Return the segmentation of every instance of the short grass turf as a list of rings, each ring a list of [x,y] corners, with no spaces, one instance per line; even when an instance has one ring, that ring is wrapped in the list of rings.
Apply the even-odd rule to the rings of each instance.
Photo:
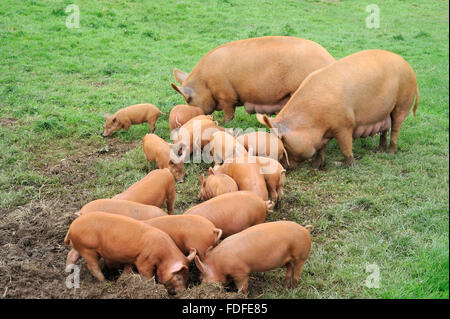
[[[112,282],[105,286],[98,284],[84,270],[79,294],[65,288],[64,260],[68,249],[62,242],[73,213],[88,201],[114,195],[143,177],[147,173],[140,140],[148,131],[147,125],[138,125],[106,139],[98,135],[104,124],[103,114],[132,104],[148,102],[155,104],[165,113],[158,121],[156,133],[169,141],[168,117],[171,107],[184,101],[170,86],[174,66],[189,72],[208,50],[230,41],[266,35],[285,35],[301,37],[318,42],[338,59],[367,48],[385,49],[402,55],[417,73],[420,101],[416,119],[410,114],[402,126],[398,154],[373,153],[379,138],[354,141],[356,165],[348,169],[339,164],[343,158],[334,140],[327,149],[325,170],[311,170],[309,163],[288,172],[284,198],[280,209],[268,217],[269,221],[283,219],[314,225],[312,250],[299,285],[293,291],[282,288],[283,268],[251,276],[249,298],[449,298],[449,167],[448,30],[448,2],[439,0],[417,1],[376,1],[380,11],[380,28],[366,29],[367,5],[375,1],[263,1],[259,0],[185,1],[163,0],[143,1],[75,1],[80,10],[80,28],[68,29],[65,24],[68,14],[64,11],[73,1],[2,0],[0,8],[0,252],[0,296],[21,298],[48,297],[144,297],[130,292],[124,295],[122,285]],[[208,164],[185,164],[187,178],[183,184],[177,184],[176,213],[198,203],[199,175],[207,171]],[[235,118],[226,127],[262,127],[240,107]],[[379,273],[379,288],[367,287],[366,279],[375,273],[366,270],[368,265],[375,265]],[[215,112],[214,116],[221,122],[222,114]]]

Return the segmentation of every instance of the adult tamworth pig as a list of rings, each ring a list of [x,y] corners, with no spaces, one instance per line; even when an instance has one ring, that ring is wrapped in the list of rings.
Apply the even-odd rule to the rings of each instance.
[[[222,230],[218,228],[210,221],[202,216],[192,215],[173,215],[171,216],[167,216],[155,218],[143,222],[149,225],[155,227],[163,231],[169,235],[181,251],[186,254],[190,253],[191,248],[195,248],[201,260],[205,258],[205,253],[209,247],[216,246],[220,239],[222,234]]]
[[[246,156],[248,153],[244,146],[236,140],[235,136],[225,131],[216,131],[210,138],[210,150],[213,157],[215,163],[225,162],[226,160],[230,160],[234,157]]]
[[[203,110],[198,107],[186,105],[177,105],[170,110],[169,121],[169,126],[171,131],[176,128],[180,127],[191,119],[195,117],[200,115],[204,115],[204,114]]]
[[[101,212],[93,212],[81,216],[73,221],[64,240],[65,245],[71,244],[73,249],[78,252],[86,261],[90,271],[100,282],[105,280],[98,263],[99,256],[104,258],[106,264],[134,264],[142,276],[153,278],[155,268],[159,281],[164,284],[169,293],[174,294],[185,288],[189,265],[197,252],[193,248],[189,256],[185,257],[168,234],[158,229],[128,217]]]
[[[281,140],[276,135],[266,132],[258,131],[244,134],[236,137],[236,139],[239,143],[243,145],[250,155],[263,156],[272,158],[280,162],[285,162],[286,168],[289,164],[288,156],[286,151]]]
[[[123,128],[128,131],[130,125],[135,124],[140,124],[146,122],[150,125],[150,131],[153,133],[155,129],[155,124],[161,112],[157,107],[152,104],[137,104],[119,110],[111,116],[107,114],[105,114],[106,123],[104,133],[103,131],[103,136],[110,136],[115,132]]]
[[[244,156],[242,157],[235,158],[230,162],[226,162],[221,165],[216,165],[214,168],[214,173],[225,174],[231,177],[235,181],[238,186],[238,190],[246,190],[251,191],[262,198],[264,201],[268,200],[268,193],[266,184],[264,176],[261,169],[260,164],[256,161],[249,160]]]
[[[352,140],[361,137],[373,136],[377,133],[381,133],[379,150],[385,150],[387,145],[387,133],[391,130],[390,144],[387,151],[394,154],[397,150],[397,141],[401,125],[414,103],[413,112],[415,116],[418,103],[419,95],[415,73],[409,64],[399,55],[384,50],[366,50],[348,56],[326,67],[311,74],[302,84],[279,114],[273,120],[262,114],[257,116],[259,121],[271,128],[276,128],[288,153],[291,166],[295,166],[300,162],[310,158],[318,151],[317,157],[311,165],[316,169],[324,163],[324,156],[327,142],[332,138],[336,138],[345,159],[345,164],[350,165],[354,162],[352,147]]]
[[[235,181],[229,176],[225,174],[218,174],[214,173],[213,169],[209,167],[209,175],[206,179],[202,173],[201,178],[201,188],[199,193],[198,198],[203,201],[207,200],[222,194],[238,191],[238,187]]]
[[[266,113],[271,114],[279,112],[302,82],[310,73],[334,62],[334,58],[320,45],[312,41],[294,37],[278,36],[269,36],[236,41],[225,44],[211,51],[201,59],[190,74],[174,69],[175,79],[183,86],[179,87],[172,83],[171,86],[185,98],[187,104],[200,107],[206,114],[210,114],[215,110],[223,110],[225,122],[234,118],[234,111],[236,106],[243,105],[248,113]]]
[[[127,200],[107,199],[99,199],[90,202],[83,206],[76,214],[76,215],[80,216],[86,213],[96,211],[101,211],[126,216],[138,220],[146,220],[157,217],[166,216],[168,215],[161,208],[151,205],[146,205]]]
[[[132,201],[148,205],[152,205],[160,207],[166,202],[167,210],[169,214],[173,214],[174,210],[175,192],[175,184],[174,177],[167,167],[166,169],[157,169],[152,171],[139,181],[129,187],[128,189],[121,193],[114,196],[113,199],[119,199]]]
[[[211,221],[217,228],[222,229],[222,238],[229,236],[249,227],[256,224],[263,223],[266,217],[266,213],[272,211],[273,205],[272,201],[263,201],[260,197],[249,191],[239,191],[237,192],[232,192],[220,195],[193,207],[187,210],[184,214],[199,215]]]
[[[292,289],[296,286],[301,275],[303,266],[309,255],[311,244],[310,231],[313,229],[311,225],[303,227],[293,221],[278,221],[256,225],[223,240],[219,245],[208,252],[204,261],[195,257],[195,262],[201,273],[202,282],[218,282],[226,284],[231,279],[239,290],[245,293],[247,292],[249,273],[254,272],[263,272],[284,266],[288,267],[284,285]]]
[[[181,146],[185,145],[189,146],[189,150],[187,153],[191,154],[194,149],[194,145],[199,148],[203,149],[209,142],[211,135],[218,131],[224,131],[225,129],[217,125],[217,122],[212,120],[212,116],[206,115],[201,115],[193,118],[183,125],[176,131],[175,144]],[[181,149],[182,148],[178,147],[173,150],[181,156]]]
[[[183,160],[175,156],[172,161],[170,154],[171,154],[172,144],[168,143],[158,136],[154,134],[146,134],[143,139],[143,149],[147,162],[156,162],[158,168],[162,169],[164,168],[168,168],[178,182],[183,182],[184,178],[183,165]]]

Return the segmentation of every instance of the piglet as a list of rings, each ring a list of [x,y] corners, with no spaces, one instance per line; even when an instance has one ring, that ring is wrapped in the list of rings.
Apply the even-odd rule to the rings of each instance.
[[[203,260],[205,256],[205,253],[209,247],[216,246],[220,239],[222,234],[222,230],[215,227],[213,223],[207,219],[201,216],[191,215],[174,215],[170,216],[158,217],[143,222],[151,226],[158,228],[168,234],[183,253],[189,254],[191,248],[195,248],[200,259]]]
[[[183,160],[174,153],[171,159],[171,155],[172,145],[168,143],[158,136],[154,134],[146,134],[143,139],[143,150],[148,164],[150,162],[156,162],[158,168],[163,169],[168,168],[178,182],[184,182]]]
[[[79,216],[83,215],[83,214],[95,211],[101,211],[126,216],[138,220],[146,220],[157,217],[166,216],[168,215],[161,208],[151,205],[146,205],[127,200],[109,199],[99,199],[90,202],[85,205],[75,214]]]
[[[157,169],[152,171],[139,181],[129,187],[128,189],[121,193],[114,196],[113,199],[127,200],[148,205],[153,205],[159,207],[166,203],[168,213],[172,215],[174,211],[175,191],[175,182],[174,177],[168,168],[163,169]]]
[[[278,204],[282,197],[286,178],[286,171],[283,167],[278,161],[273,159],[269,157],[257,156],[248,156],[249,161],[257,162],[260,166],[260,171],[263,175],[265,180],[269,197],[270,200],[275,202]]]
[[[210,140],[210,151],[213,157],[215,163],[219,163],[224,162],[228,160],[232,160],[232,158],[237,157],[248,155],[247,151],[243,145],[239,143],[233,135],[225,131],[218,131],[211,135]]]
[[[105,278],[99,266],[98,261],[99,256],[103,257],[106,263],[134,264],[142,276],[150,278],[154,276],[155,269],[159,280],[166,288],[170,294],[175,294],[185,288],[190,263],[196,255],[196,250],[192,249],[188,257],[183,255],[169,235],[154,227],[128,217],[101,212],[93,212],[81,216],[73,221],[63,242],[67,245],[71,244],[72,248],[80,254],[86,261],[90,272],[100,281],[104,282]]]
[[[301,275],[303,266],[309,255],[311,244],[310,233],[312,229],[311,225],[303,227],[292,221],[277,221],[255,225],[222,241],[219,245],[208,252],[204,261],[195,258],[196,265],[201,272],[202,282],[219,282],[225,284],[230,280],[234,282],[239,291],[247,293],[249,274],[253,272],[263,272],[285,266],[287,267],[285,286],[291,288],[296,286]]]
[[[122,128],[128,131],[130,126],[133,124],[140,124],[146,122],[150,125],[150,131],[153,133],[155,129],[155,124],[161,112],[155,105],[151,104],[137,104],[119,110],[111,116],[112,115],[105,114],[106,123],[104,133],[103,131],[103,136],[109,136]]]
[[[199,193],[198,198],[203,201],[207,200],[222,194],[238,191],[238,187],[236,183],[232,178],[225,174],[218,174],[214,173],[213,169],[212,168],[208,169],[210,174],[206,179],[202,173],[201,178],[201,188]]]
[[[200,115],[204,115],[204,113],[202,109],[194,106],[184,105],[175,105],[170,112],[169,119],[169,123],[170,131],[171,131],[176,128],[180,127],[191,119],[195,117]]]
[[[249,191],[239,191],[223,194],[215,197],[193,207],[187,210],[184,215],[199,215],[211,221],[217,228],[222,229],[222,238],[224,238],[256,224],[263,223],[265,220],[267,212],[272,212],[273,202],[269,201],[263,201],[260,197]]]

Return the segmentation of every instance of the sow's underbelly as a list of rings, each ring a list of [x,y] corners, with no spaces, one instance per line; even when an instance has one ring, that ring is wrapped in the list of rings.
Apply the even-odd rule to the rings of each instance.
[[[369,136],[372,137],[376,134],[381,132],[390,130],[391,126],[391,119],[390,115],[384,119],[378,122],[371,124],[361,125],[357,125],[353,133],[353,137],[354,139],[361,138],[365,138]]]
[[[287,96],[274,104],[259,104],[248,102],[244,102],[244,107],[247,113],[251,114],[255,113],[270,114],[274,114],[279,113],[288,101],[290,97],[291,96]]]

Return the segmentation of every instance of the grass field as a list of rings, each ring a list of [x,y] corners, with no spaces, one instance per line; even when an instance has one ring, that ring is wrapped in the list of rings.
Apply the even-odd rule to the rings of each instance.
[[[257,298],[449,298],[449,106],[448,89],[449,35],[448,2],[439,0],[419,1],[293,1],[234,0],[184,1],[164,0],[58,1],[2,0],[0,13],[0,296],[18,298],[167,297],[157,284],[152,292],[140,281],[96,283],[82,262],[81,289],[70,290],[65,287],[65,256],[69,249],[63,245],[63,238],[76,210],[88,201],[113,196],[147,174],[145,159],[141,147],[141,139],[148,131],[148,125],[138,125],[107,138],[99,136],[104,124],[103,114],[137,103],[151,102],[167,113],[158,120],[156,133],[169,141],[168,115],[172,106],[185,102],[170,86],[174,66],[189,72],[205,53],[224,43],[239,39],[269,35],[289,35],[313,40],[325,47],[334,57],[341,58],[363,49],[376,48],[392,51],[403,56],[416,72],[420,94],[417,118],[409,114],[400,131],[399,152],[395,155],[371,152],[378,144],[378,138],[354,141],[354,151],[357,161],[353,167],[345,168],[338,164],[343,158],[335,141],[330,142],[327,152],[325,170],[311,170],[309,163],[288,172],[282,206],[268,220],[286,219],[315,226],[312,251],[298,288],[291,290],[283,289],[284,268],[251,276],[248,297]],[[200,173],[207,172],[208,164],[185,164],[187,175],[184,184],[177,184],[176,214],[196,204]],[[239,107],[236,116],[226,127],[262,127],[254,118]],[[366,29],[366,5],[376,3],[380,9],[380,28]],[[65,8],[74,2],[80,9],[80,28],[67,29]],[[379,288],[370,288],[365,285],[368,264],[379,268]],[[203,294],[192,284],[185,297],[237,297],[233,293],[220,291],[214,295]],[[216,112],[214,116],[220,122],[224,115]]]

